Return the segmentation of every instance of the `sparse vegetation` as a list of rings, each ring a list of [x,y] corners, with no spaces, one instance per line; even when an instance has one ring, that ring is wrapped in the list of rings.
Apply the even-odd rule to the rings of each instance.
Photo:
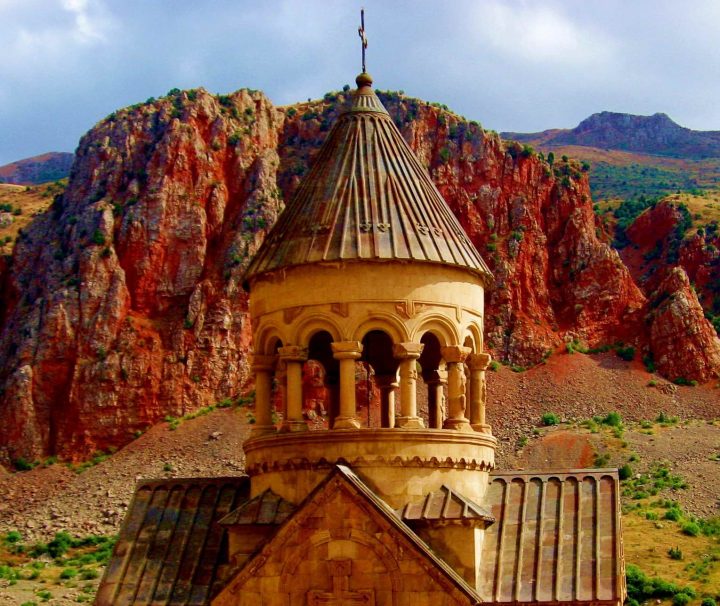
[[[557,414],[551,412],[547,412],[542,414],[541,419],[541,424],[544,426],[552,426],[560,424],[560,419]]]

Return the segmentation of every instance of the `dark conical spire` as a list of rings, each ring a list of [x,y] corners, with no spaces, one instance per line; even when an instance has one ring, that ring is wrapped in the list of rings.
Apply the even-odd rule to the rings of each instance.
[[[447,264],[467,269],[486,278],[492,277],[489,269],[391,119],[388,113],[372,89],[372,77],[364,72],[356,78],[357,86],[350,109],[340,116],[330,132],[311,169],[253,259],[245,275],[246,280],[263,273],[293,266],[322,262],[353,261],[401,260]]]

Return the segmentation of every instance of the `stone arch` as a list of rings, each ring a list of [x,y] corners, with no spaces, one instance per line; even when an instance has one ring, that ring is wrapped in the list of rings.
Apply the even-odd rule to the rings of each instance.
[[[362,340],[363,348],[361,360],[368,372],[366,413],[368,418],[364,420],[368,427],[393,427],[395,415],[394,404],[394,393],[397,387],[397,375],[399,363],[393,354],[393,339],[387,331],[374,329],[365,333]]]
[[[482,353],[484,345],[483,342],[482,328],[472,321],[463,331],[463,344],[468,338],[471,340],[473,353]]]
[[[332,337],[333,341],[342,341],[342,332],[340,328],[332,318],[328,315],[315,313],[298,324],[293,333],[294,342],[306,348],[314,334],[323,331],[328,332]]]
[[[337,339],[325,328],[315,331],[303,345],[307,344],[308,354],[308,359],[303,365],[303,410],[309,419],[318,419],[317,415],[324,417],[328,416],[331,424],[339,410],[339,362],[334,358],[331,343]]]
[[[423,336],[430,331],[438,340],[441,346],[447,346],[459,343],[460,337],[456,325],[449,319],[445,316],[440,314],[430,314],[422,318],[412,337],[413,341],[420,342]]]
[[[277,346],[278,342],[280,347],[287,344],[286,334],[285,336],[279,328],[272,324],[268,324],[261,329],[258,333],[255,342],[255,352],[265,355],[272,355],[276,353]]]
[[[296,572],[301,562],[306,561],[311,550],[333,542],[356,543],[373,552],[383,564],[390,579],[393,592],[403,591],[403,582],[400,567],[398,562],[388,547],[374,536],[359,529],[351,529],[349,535],[341,539],[332,537],[329,531],[323,530],[316,532],[301,544],[290,557],[286,558],[280,574],[280,586],[290,592],[297,577]]]
[[[405,325],[394,316],[386,313],[378,312],[372,317],[359,324],[352,332],[353,336],[353,340],[361,341],[367,333],[373,330],[377,330],[385,332],[391,337],[394,343],[400,343],[410,341],[409,333]]]

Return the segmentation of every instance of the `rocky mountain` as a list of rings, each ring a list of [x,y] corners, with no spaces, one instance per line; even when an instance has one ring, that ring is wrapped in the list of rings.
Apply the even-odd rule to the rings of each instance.
[[[24,185],[34,185],[58,180],[68,176],[74,158],[74,154],[63,152],[51,152],[44,154],[20,160],[0,167],[0,183],[6,183]]]
[[[247,355],[251,347],[246,295],[241,288],[242,271],[298,184],[346,100],[346,93],[330,93],[321,101],[275,108],[261,92],[245,90],[218,97],[199,90],[170,92],[166,97],[116,112],[95,126],[80,142],[66,191],[22,232],[11,256],[0,265],[0,460],[37,459],[52,454],[81,459],[96,450],[122,445],[168,414],[177,417],[250,388]],[[666,291],[682,293],[684,304],[664,312],[644,295],[618,253],[608,245],[594,215],[586,172],[573,160],[552,163],[439,107],[393,93],[380,93],[383,102],[495,274],[496,282],[486,301],[486,343],[496,356],[519,371],[566,347],[603,347],[623,341],[627,351],[668,361],[663,367],[670,378],[706,381],[720,370],[714,351],[717,341],[713,328],[702,316],[695,293],[681,278],[665,286]],[[703,363],[668,357],[672,349],[697,352]],[[690,310],[693,331],[675,317]]]
[[[613,150],[621,150],[674,157],[699,159],[720,157],[720,131],[696,131],[680,126],[664,113],[657,113],[650,116],[643,116],[605,111],[589,116],[573,129],[554,129],[536,133],[503,133],[504,137],[544,148],[573,145]]]

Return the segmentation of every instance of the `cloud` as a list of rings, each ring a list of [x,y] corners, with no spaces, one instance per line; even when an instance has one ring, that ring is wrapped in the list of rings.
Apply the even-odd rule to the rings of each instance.
[[[62,7],[74,16],[74,23],[75,27],[71,30],[71,34],[77,42],[82,43],[105,42],[107,33],[112,25],[112,20],[108,18],[107,12],[103,4],[97,0],[63,0]]]
[[[474,40],[481,45],[489,45],[495,53],[531,64],[588,66],[612,62],[614,51],[614,44],[610,38],[594,28],[574,20],[556,5],[536,2],[509,2],[490,1],[475,4],[468,21],[475,30]]]

